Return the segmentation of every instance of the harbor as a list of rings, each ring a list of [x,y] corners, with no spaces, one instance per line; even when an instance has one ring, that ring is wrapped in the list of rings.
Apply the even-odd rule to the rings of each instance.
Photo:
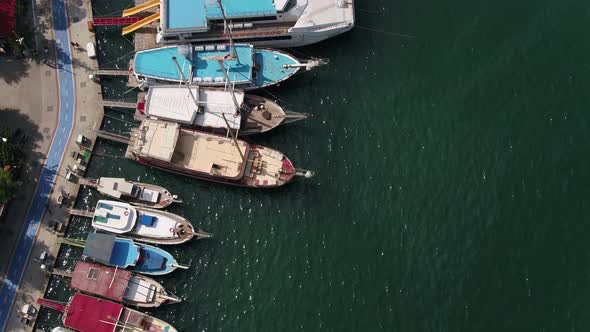
[[[15,283],[29,282],[26,290],[22,288],[12,295],[3,288],[9,302],[12,297],[12,310],[4,312],[5,328],[9,330],[45,330],[47,326],[60,327],[52,311],[97,309],[96,317],[82,324],[77,317],[62,317],[65,327],[83,331],[116,327],[170,331],[174,329],[169,323],[138,316],[132,311],[111,322],[106,322],[116,304],[104,304],[104,310],[90,295],[71,295],[75,289],[138,307],[157,307],[165,301],[182,302],[182,297],[168,295],[159,282],[138,276],[144,274],[163,277],[177,269],[188,270],[190,265],[178,263],[174,256],[183,253],[175,246],[171,252],[152,245],[180,245],[195,239],[210,239],[213,235],[198,228],[182,216],[161,210],[182,202],[167,189],[158,185],[99,175],[93,166],[126,158],[149,166],[219,183],[256,188],[276,188],[300,178],[311,179],[315,172],[296,167],[280,152],[237,137],[263,133],[280,125],[307,119],[309,114],[284,109],[271,99],[236,90],[236,84],[243,84],[248,89],[259,89],[280,83],[299,71],[307,71],[329,61],[316,59],[303,64],[286,52],[255,48],[246,44],[234,45],[230,32],[227,46],[194,46],[196,61],[208,61],[217,69],[194,73],[181,71],[177,81],[196,85],[188,88],[154,85],[164,69],[153,66],[155,75],[136,72],[158,64],[136,57],[128,64],[134,68],[127,70],[100,66],[94,53],[95,47],[102,53],[101,43],[108,42],[104,34],[123,24],[132,24],[122,33],[136,32],[134,48],[139,56],[156,46],[156,29],[142,27],[145,21],[135,17],[121,19],[90,16],[92,3],[86,3],[87,32],[83,30],[82,17],[76,17],[77,24],[67,22],[77,39],[88,45],[83,53],[74,41],[57,46],[70,48],[70,57],[89,64],[69,70],[73,78],[80,76],[82,87],[92,86],[96,90],[83,93],[95,99],[76,98],[72,114],[79,115],[81,123],[92,119],[92,126],[72,125],[69,144],[61,148],[62,160],[57,170],[52,191],[39,224],[31,223],[27,232],[36,232],[36,242],[23,238],[22,245],[34,244],[20,282],[15,276]],[[135,8],[123,11],[123,16],[155,8],[156,2],[139,2]],[[109,90],[109,81],[126,82],[125,91],[116,91],[103,99],[103,93]],[[187,117],[170,106],[184,103],[189,94],[195,103],[182,106]],[[126,152],[119,156],[112,154],[111,144],[127,145]],[[72,285],[65,292],[53,293],[54,288],[70,280]],[[136,103],[127,98],[116,99],[138,88]],[[58,4],[52,7],[53,16],[68,8]],[[94,192],[118,201],[96,200]],[[177,59],[181,54],[174,53],[170,60],[180,69]],[[117,280],[134,280],[128,284],[112,285]],[[133,278],[127,271],[118,273],[118,269],[126,269],[139,274]],[[95,105],[90,110],[78,102]],[[177,147],[174,153],[167,152],[168,146]],[[176,46],[167,46],[163,50],[176,50]],[[145,19],[151,21],[158,15],[152,14]],[[193,127],[216,132],[196,131]],[[10,267],[19,270],[13,261]]]
[[[29,203],[22,195],[15,199],[30,211],[8,269],[0,299],[5,331],[122,331],[433,331],[581,331],[588,330],[585,263],[589,230],[584,221],[589,213],[587,135],[589,102],[584,67],[590,43],[575,36],[590,18],[588,5],[581,2],[464,2],[454,5],[434,1],[389,4],[381,1],[354,2],[355,26],[348,31],[305,46],[284,46],[280,50],[298,59],[330,59],[328,64],[289,77],[278,84],[245,92],[233,85],[203,86],[205,77],[225,79],[216,55],[203,80],[177,55],[183,83],[142,87],[128,70],[137,52],[176,44],[171,39],[183,21],[161,22],[169,16],[152,1],[120,2],[101,0],[70,2],[55,0],[50,8],[37,1],[37,15],[56,21],[47,27],[58,49],[51,48],[48,64],[39,63],[44,93],[58,92],[51,112],[45,95],[41,111],[53,119],[56,127],[39,125],[48,152],[42,156],[43,169],[29,180],[39,188]],[[219,13],[210,9],[209,30],[191,32],[190,38],[193,56],[225,42],[207,42],[209,36],[229,41]],[[286,12],[306,2],[319,23],[333,16],[321,14],[352,1],[289,1],[267,1]],[[257,22],[237,21],[234,7],[227,11],[236,44],[245,44]],[[260,30],[285,39],[288,26],[304,27],[306,22],[270,22]],[[291,123],[279,123],[281,112],[306,116]],[[88,59],[87,43],[95,43],[97,59]],[[253,153],[273,150],[269,157]],[[249,95],[264,98],[248,103]],[[70,42],[78,42],[84,50],[77,50]]]

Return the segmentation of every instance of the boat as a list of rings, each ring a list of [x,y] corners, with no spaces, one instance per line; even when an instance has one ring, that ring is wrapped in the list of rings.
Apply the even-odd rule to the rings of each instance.
[[[101,297],[128,305],[139,307],[158,307],[163,304],[172,303],[180,303],[181,299],[167,292],[162,285],[150,278],[124,270],[91,263],[82,261],[78,261],[74,269],[71,273],[71,279],[70,286],[74,289],[84,293],[96,295]]]
[[[301,62],[293,56],[283,51],[263,48],[256,48],[248,44],[220,44],[216,45],[195,46],[187,45],[168,46],[136,52],[134,59],[130,63],[130,71],[136,78],[140,88],[149,87],[160,84],[175,84],[182,83],[192,85],[211,87],[224,87],[229,85],[238,89],[249,90],[268,87],[282,82],[299,72],[303,68],[308,70],[327,63],[326,59],[313,59],[306,62]]]
[[[123,30],[124,34],[129,33],[156,20],[159,20],[156,42],[161,43],[182,43],[186,42],[203,43],[215,43],[229,41],[228,33],[231,32],[235,41],[251,43],[258,46],[279,47],[297,47],[319,42],[345,32],[353,28],[355,22],[354,9],[354,0],[223,0],[220,6],[218,1],[206,0],[153,0],[143,4],[123,11],[123,17],[134,15],[153,7],[160,7],[156,17],[152,16]]]
[[[286,111],[270,99],[245,93],[240,90],[230,91],[218,88],[206,88],[195,86],[189,88],[166,85],[149,87],[147,94],[139,94],[135,119],[144,120],[146,117],[179,123],[182,126],[191,127],[215,133],[224,134],[229,129],[234,130],[241,136],[264,133],[281,125],[304,119],[310,115],[294,112]],[[191,89],[197,100],[193,101],[187,89]]]
[[[85,179],[84,185],[96,188],[102,194],[115,199],[126,201],[137,206],[149,208],[160,209],[167,207],[174,202],[179,202],[177,195],[172,195],[167,189],[156,185],[126,180],[123,178],[102,177],[98,179]]]
[[[125,307],[121,304],[109,301],[83,294],[77,293],[70,297],[66,305],[55,301],[40,298],[36,301],[43,306],[51,308],[63,314],[62,317],[62,322],[65,327],[78,331],[85,332],[122,332],[126,331],[149,332],[176,332],[177,330],[172,326],[164,321],[141,312]]]
[[[167,171],[206,180],[232,185],[261,188],[272,188],[281,186],[290,182],[297,176],[312,177],[314,172],[297,170],[289,159],[282,153],[276,150],[261,146],[250,144],[243,140],[218,135],[182,127],[178,124],[154,119],[146,119],[141,122],[140,126],[132,130],[126,153],[126,157],[137,162]]]
[[[171,245],[180,244],[189,241],[195,236],[198,238],[207,238],[211,235],[200,230],[195,231],[190,222],[183,217],[164,211],[144,208],[140,207],[135,207],[127,203],[115,201],[103,200],[98,200],[92,219],[92,226],[97,230],[131,238],[137,241],[147,243],[165,245]]]
[[[138,244],[129,239],[123,238],[119,238],[111,234],[95,233],[90,233],[86,240],[83,252],[83,256],[102,264],[119,268],[128,268],[134,272],[151,275],[161,275],[169,273],[173,271],[177,268],[188,269],[188,267],[178,264],[171,254],[164,250],[156,247],[144,244]]]

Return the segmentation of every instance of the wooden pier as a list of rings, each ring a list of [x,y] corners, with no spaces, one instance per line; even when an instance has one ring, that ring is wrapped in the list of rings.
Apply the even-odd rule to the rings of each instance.
[[[114,70],[104,69],[100,69],[98,70],[92,71],[91,74],[95,76],[129,76],[129,71],[125,70]]]
[[[84,178],[80,178],[79,177],[78,182],[79,185],[91,188],[97,188],[98,184],[98,180],[94,179]]]
[[[129,142],[129,138],[124,136],[104,131],[100,130],[96,132],[97,136],[101,138],[117,142],[124,144],[128,144]]]
[[[59,276],[71,278],[72,276],[72,271],[63,270],[59,269],[55,269],[51,272],[53,275],[57,275]]]
[[[115,107],[122,108],[135,109],[137,106],[137,104],[132,102],[119,101],[109,100],[103,100],[99,103],[104,107]]]
[[[69,209],[67,210],[70,215],[85,217],[91,218],[94,216],[94,212],[92,211],[83,210],[73,209]]]

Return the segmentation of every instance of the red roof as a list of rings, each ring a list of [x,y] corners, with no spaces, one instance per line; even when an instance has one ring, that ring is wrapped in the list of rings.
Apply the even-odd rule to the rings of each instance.
[[[71,287],[80,291],[94,294],[120,302],[124,295],[131,277],[131,272],[95,264],[79,261],[76,266],[72,274]]]
[[[12,36],[16,26],[15,9],[15,0],[0,0],[0,36]]]
[[[124,307],[120,304],[77,293],[71,299],[66,310],[63,315],[63,322],[65,326],[82,332],[113,332],[115,328]]]

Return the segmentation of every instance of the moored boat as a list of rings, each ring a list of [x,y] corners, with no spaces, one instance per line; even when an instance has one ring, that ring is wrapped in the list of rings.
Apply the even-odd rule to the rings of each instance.
[[[160,209],[167,207],[174,202],[178,202],[176,195],[172,195],[167,189],[157,185],[125,180],[124,178],[101,177],[97,180],[89,180],[89,184],[97,189],[101,193],[109,197],[125,201],[137,206]]]
[[[133,239],[142,242],[155,244],[168,245],[180,244],[188,241],[195,236],[198,238],[207,238],[211,235],[200,230],[195,231],[193,227],[189,221],[182,217],[165,211],[150,209],[139,207],[135,207],[127,203],[115,201],[98,200],[92,219],[92,226],[97,230],[132,238]]]
[[[137,273],[153,275],[161,275],[169,273],[175,270],[176,268],[187,269],[188,267],[178,264],[171,254],[164,250],[153,246],[142,244],[137,244],[129,239],[116,237],[110,234],[90,233],[86,240],[82,256],[90,258],[95,261],[106,265],[124,269],[128,268]]]
[[[147,165],[176,173],[201,179],[234,185],[261,188],[269,188],[278,187],[290,182],[297,176],[312,177],[313,173],[309,171],[300,171],[295,168],[290,160],[282,153],[276,150],[261,146],[252,145],[244,141],[181,127],[177,124],[158,120],[146,119],[136,128],[132,130],[125,157]]]
[[[154,0],[123,11],[123,16],[130,16],[153,7],[160,6],[156,19],[160,20],[158,27],[157,42],[168,43],[201,42],[216,43],[229,41],[229,31],[237,41],[273,47],[295,47],[316,43],[349,30],[354,26],[354,0],[264,0],[260,1],[222,0],[223,12],[219,2],[208,0],[183,1],[179,0]],[[154,20],[147,18],[140,23],[131,25],[123,30],[123,34],[132,32]]]
[[[141,88],[161,84],[172,84],[185,83],[200,86],[215,87],[234,86],[239,89],[248,90],[268,87],[282,82],[294,75],[304,68],[308,70],[326,63],[328,61],[315,59],[303,63],[293,56],[283,51],[268,49],[257,49],[247,44],[237,44],[233,46],[227,45],[218,45],[196,46],[186,45],[170,46],[146,50],[137,52],[131,63],[130,73],[132,72]]]
[[[168,121],[176,122],[186,127],[191,127],[222,134],[226,133],[228,129],[234,130],[241,136],[264,133],[280,125],[307,118],[308,114],[286,111],[276,103],[267,98],[244,93],[240,90],[231,91],[218,88],[207,88],[192,86],[190,88],[167,85],[151,86],[146,95],[140,94],[135,118],[141,120],[147,117]],[[191,92],[196,100],[191,97]]]
[[[152,332],[174,332],[178,331],[174,327],[162,320],[132,309],[127,308],[118,303],[108,301],[87,295],[75,293],[64,306],[62,303],[40,298],[36,301],[44,306],[52,308],[61,313],[63,313],[62,318],[62,322],[65,327],[82,332],[121,332],[125,331]]]
[[[71,287],[81,292],[100,296],[104,298],[130,305],[140,307],[157,307],[163,304],[172,303],[180,303],[181,299],[167,292],[159,283],[152,279],[129,271],[81,261],[79,261],[71,273]]]

